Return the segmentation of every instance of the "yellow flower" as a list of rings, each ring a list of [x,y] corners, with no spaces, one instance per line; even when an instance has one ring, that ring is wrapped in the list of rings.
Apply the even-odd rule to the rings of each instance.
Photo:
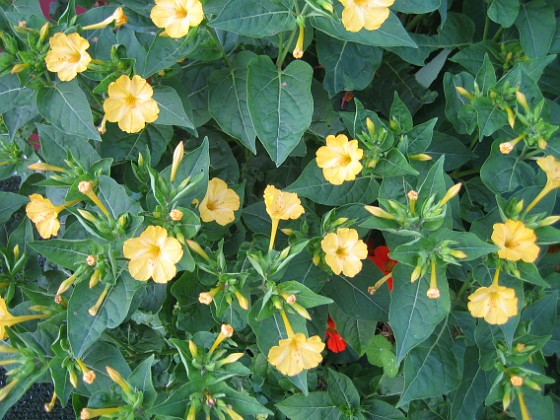
[[[342,22],[347,31],[352,32],[357,32],[364,28],[367,30],[378,30],[390,15],[389,7],[394,4],[394,0],[338,0],[343,4],[344,9],[342,13]]]
[[[189,28],[198,26],[204,18],[202,5],[199,0],[156,0],[156,5],[151,9],[150,17],[155,25],[160,28],[164,28],[166,34],[173,38],[180,38],[184,36],[189,32]]]
[[[28,217],[35,225],[40,235],[43,239],[47,239],[52,236],[56,236],[60,227],[60,223],[57,217],[59,213],[63,210],[64,206],[55,206],[49,199],[45,198],[39,194],[33,194],[29,196],[30,201],[26,206],[26,213]]]
[[[60,81],[70,81],[74,79],[78,73],[83,72],[87,69],[88,65],[91,61],[91,57],[86,51],[90,46],[89,42],[78,34],[74,33],[67,35],[59,32],[49,39],[50,48],[45,58],[46,66],[49,71],[57,73]]]
[[[360,161],[363,156],[363,150],[358,147],[358,140],[350,140],[343,134],[336,136],[332,135],[326,136],[326,145],[319,148],[316,152],[316,159],[318,167],[322,169],[324,178],[333,185],[340,185],[345,181],[350,181],[355,180],[357,174],[361,173],[362,167]]]
[[[207,222],[214,221],[220,225],[225,226],[235,220],[234,212],[240,208],[240,199],[238,195],[234,190],[229,188],[226,182],[218,178],[213,178],[209,181],[206,195],[198,207],[202,221]]]
[[[549,156],[537,159],[537,163],[542,170],[546,173],[547,177],[547,181],[545,189],[553,189],[560,188],[560,161],[553,157],[554,156],[549,155]]]
[[[104,102],[103,107],[106,120],[112,122],[117,122],[120,129],[128,133],[135,133],[140,131],[144,128],[146,123],[150,123],[157,120],[159,112],[159,108],[157,102],[152,98],[153,90],[146,80],[137,75],[133,76],[131,80],[127,75],[123,75],[110,84],[108,88],[108,97]]]
[[[302,372],[303,370],[317,367],[322,360],[321,352],[325,349],[325,345],[319,336],[315,336],[308,338],[302,333],[296,333],[286,339],[280,340],[278,346],[271,347],[268,354],[268,362],[273,365],[283,374],[289,376],[294,376]]]
[[[321,242],[322,249],[325,253],[325,260],[334,273],[338,275],[342,272],[346,277],[353,277],[361,271],[362,267],[361,259],[366,259],[368,255],[367,245],[359,238],[358,233],[355,229],[344,228],[340,228],[334,233],[330,233],[325,236]]]
[[[183,253],[182,247],[178,240],[172,237],[168,237],[166,228],[158,226],[148,226],[144,232],[139,237],[126,240],[123,247],[123,252],[125,257],[130,260],[128,267],[131,276],[137,280],[146,281],[151,278],[158,283],[165,283],[172,279],[176,274],[176,269],[175,264],[181,260]]]
[[[279,223],[280,220],[297,219],[304,213],[304,209],[298,196],[297,193],[284,192],[269,184],[265,189],[264,194],[264,198],[266,210],[272,221],[271,236],[269,246],[269,251],[273,247],[276,234]]]
[[[106,27],[115,21],[115,27],[119,27],[122,26],[128,22],[128,19],[121,7],[118,7],[111,16],[100,22],[96,24],[89,25],[82,28],[83,30],[87,30],[102,29]]]
[[[513,289],[493,284],[488,287],[482,287],[478,289],[468,297],[469,301],[467,306],[472,316],[479,318],[483,318],[490,324],[498,325],[505,324],[510,317],[517,315],[517,304],[518,300]]]
[[[501,223],[494,224],[491,238],[495,245],[499,247],[498,257],[512,261],[517,261],[522,260],[530,263],[535,261],[539,253],[539,248],[535,243],[537,238],[533,230],[525,226],[523,222],[519,221],[515,221],[508,219],[505,224]]]
[[[4,340],[7,336],[5,328],[24,322],[32,320],[47,318],[49,315],[42,314],[15,316],[9,313],[6,303],[2,297],[0,297],[0,339]]]

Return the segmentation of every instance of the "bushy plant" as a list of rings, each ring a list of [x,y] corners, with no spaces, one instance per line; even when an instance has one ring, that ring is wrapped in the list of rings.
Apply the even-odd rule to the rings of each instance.
[[[55,0],[46,19],[37,0],[1,0],[0,5],[0,178],[21,177],[19,193],[1,192],[0,361],[10,379],[0,391],[0,417],[36,382],[53,382],[54,396],[44,409],[71,404],[77,416],[126,419],[267,418],[319,419],[490,418],[553,419],[558,402],[556,384],[560,326],[557,316],[560,265],[557,191],[560,186],[560,105],[558,0],[159,0]]]

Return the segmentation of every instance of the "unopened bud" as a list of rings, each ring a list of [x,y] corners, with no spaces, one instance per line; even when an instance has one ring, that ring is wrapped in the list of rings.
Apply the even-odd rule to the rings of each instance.
[[[184,156],[184,146],[183,141],[179,142],[174,151],[172,164],[170,176],[170,181],[173,182],[175,178],[177,171]]]
[[[196,344],[191,340],[189,340],[189,350],[191,354],[192,357],[195,358],[198,356],[198,348]]]
[[[516,92],[516,99],[518,103],[518,104],[522,106],[526,112],[529,112],[530,110],[526,97],[523,93],[518,90]]]
[[[370,135],[373,136],[375,133],[375,126],[371,119],[368,116],[366,119],[366,126]]]
[[[416,282],[420,277],[422,272],[422,266],[416,266],[411,275],[411,279],[410,279],[412,283]]]
[[[73,367],[69,373],[69,380],[73,388],[77,388],[79,383],[78,382],[78,378],[76,373]]]
[[[47,38],[49,30],[49,22],[46,22],[41,28],[39,33],[40,37],[40,42],[43,42]]]
[[[458,94],[469,99],[469,100],[473,100],[474,98],[474,96],[468,91],[464,88],[460,86],[456,86],[455,88]]]
[[[330,13],[334,13],[334,11],[332,3],[328,0],[317,0],[317,4],[322,8]]]
[[[526,346],[524,343],[518,343],[514,348],[514,352],[519,353],[519,352],[523,352],[525,350]]]
[[[315,266],[318,266],[320,263],[321,259],[321,255],[319,253],[315,253],[314,255],[313,253],[312,261]]]
[[[440,290],[437,288],[430,288],[427,292],[427,297],[431,299],[438,299],[440,296]]]
[[[511,384],[515,387],[519,387],[523,385],[524,381],[522,377],[516,375],[512,375],[510,379]]]
[[[452,256],[458,259],[463,259],[467,258],[467,254],[464,252],[460,250],[455,249],[450,252],[451,257]]]
[[[505,107],[505,108],[508,118],[508,123],[513,130],[515,123],[515,115],[511,108],[508,106]]]
[[[184,213],[177,209],[174,209],[170,211],[169,215],[172,221],[180,221],[183,217]]]
[[[440,207],[444,205],[450,200],[458,194],[460,190],[462,185],[461,183],[457,183],[448,190],[442,199],[440,203]]]
[[[97,269],[96,269],[90,279],[89,284],[89,288],[91,289],[95,287],[98,283],[101,277],[101,270]]]
[[[249,304],[248,300],[243,294],[238,291],[235,291],[234,294],[236,297],[241,308],[245,310],[248,310],[249,308]]]
[[[234,353],[232,354],[231,354],[225,358],[219,361],[218,364],[221,366],[227,364],[235,363],[236,362],[244,356],[244,353]]]
[[[367,206],[364,206],[365,210],[366,210],[375,216],[378,217],[386,219],[393,220],[395,219],[395,216],[391,214],[379,207],[365,205]]]
[[[548,145],[547,141],[543,138],[539,138],[537,142],[537,145],[539,149],[544,150],[548,147]]]
[[[19,63],[15,65],[14,65],[11,71],[12,74],[16,74],[21,72],[29,68],[29,65],[24,63]]]
[[[514,145],[511,142],[507,141],[509,142],[500,143],[499,148],[500,152],[503,154],[508,154],[514,149]]]
[[[552,225],[556,223],[560,220],[560,216],[548,216],[539,222],[538,225],[539,227],[548,226]]]
[[[46,172],[48,171],[59,172],[63,173],[67,171],[64,168],[49,164],[41,162],[31,164],[26,167],[31,170],[38,171]]]
[[[91,267],[95,266],[97,262],[96,257],[92,255],[88,255],[88,257],[86,259],[86,264]]]
[[[206,260],[209,260],[209,256],[207,254],[198,243],[192,240],[190,240],[186,239],[185,242],[188,248]]]
[[[221,327],[221,334],[228,338],[232,337],[234,330],[232,326],[228,324],[223,324]]]
[[[312,319],[308,311],[304,307],[297,303],[293,303],[289,306],[292,308],[296,311],[299,315],[308,320],[310,320]]]
[[[430,155],[423,153],[419,154],[417,154],[409,156],[410,159],[414,161],[431,161],[432,159],[432,157]]]

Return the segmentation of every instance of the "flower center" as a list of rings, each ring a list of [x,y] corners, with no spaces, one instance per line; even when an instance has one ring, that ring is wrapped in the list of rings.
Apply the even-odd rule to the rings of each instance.
[[[369,1],[370,0],[354,0],[354,3],[359,7],[366,7],[368,5]]]
[[[352,159],[350,155],[349,154],[345,154],[340,157],[340,161],[339,161],[342,166],[346,166],[350,164],[352,161]]]
[[[516,238],[507,238],[505,242],[505,248],[512,249],[513,249],[517,248],[520,244],[519,242],[514,239]]]
[[[160,256],[161,252],[161,248],[157,245],[150,245],[149,250],[150,258],[155,259],[156,259]]]
[[[346,249],[342,247],[339,247],[336,251],[336,255],[339,257],[343,258],[347,256],[348,254]]]
[[[137,99],[135,96],[131,95],[130,95],[126,98],[125,102],[127,106],[131,107],[135,107],[137,104]]]
[[[181,7],[180,7],[176,9],[175,14],[177,19],[185,19],[187,16],[188,12],[185,8]]]

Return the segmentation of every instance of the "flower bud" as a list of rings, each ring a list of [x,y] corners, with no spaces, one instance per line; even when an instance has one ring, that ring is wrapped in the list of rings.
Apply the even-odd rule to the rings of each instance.
[[[379,207],[366,205],[367,206],[364,206],[365,210],[366,210],[375,216],[378,217],[386,219],[393,220],[395,219],[395,216],[391,214]]]
[[[413,283],[417,281],[421,276],[422,270],[422,266],[416,266],[411,275],[411,282]]]
[[[459,95],[460,95],[467,98],[467,99],[472,100],[474,99],[474,96],[464,88],[460,86],[456,86],[455,89]]]
[[[539,138],[537,142],[537,145],[539,149],[544,150],[548,147],[548,145],[547,141],[543,138]]]
[[[236,297],[241,308],[245,310],[248,310],[249,308],[249,304],[248,300],[243,294],[238,291],[235,291],[234,294]]]
[[[174,151],[171,170],[170,177],[170,181],[173,182],[175,178],[177,171],[184,156],[184,146],[183,141],[179,142]]]
[[[523,385],[524,381],[523,378],[517,375],[513,375],[510,379],[511,384],[515,387],[519,387]]]
[[[169,215],[172,221],[180,221],[183,217],[184,214],[178,209],[174,209],[170,211]]]
[[[228,338],[232,337],[234,330],[232,326],[228,324],[223,324],[221,327],[221,334]]]
[[[189,340],[189,350],[193,358],[197,358],[198,354],[198,349],[196,344],[191,340]]]
[[[417,161],[431,161],[432,159],[432,157],[430,155],[423,153],[419,154],[411,155],[408,157],[412,160]]]
[[[366,119],[366,126],[369,134],[372,136],[375,134],[375,126],[371,119],[368,116]]]
[[[427,297],[431,299],[438,299],[440,296],[440,290],[437,288],[430,288],[427,292]]]
[[[455,249],[450,252],[450,255],[454,257],[454,258],[461,259],[467,258],[467,254],[464,252],[460,250]]]
[[[95,266],[97,262],[96,257],[92,255],[88,255],[88,257],[86,259],[86,264],[91,267]]]
[[[508,123],[513,130],[515,123],[515,115],[511,108],[508,106],[505,107],[505,108],[508,118]]]
[[[440,202],[440,206],[444,205],[450,200],[458,194],[460,190],[462,185],[461,183],[457,183],[448,190]]]
[[[499,148],[500,152],[503,154],[508,154],[514,149],[514,145],[511,142],[507,141],[509,142],[500,143]]]
[[[29,64],[23,63],[19,63],[15,65],[14,65],[11,71],[12,74],[17,74],[29,68]]]
[[[526,97],[523,93],[518,90],[516,92],[516,99],[518,103],[518,104],[522,106],[526,112],[529,112],[530,110]]]
[[[39,38],[40,42],[43,42],[47,38],[49,30],[49,22],[46,22],[41,28],[39,33],[40,37]]]
[[[540,227],[553,225],[554,224],[560,220],[560,216],[548,216],[539,222],[538,225]]]

